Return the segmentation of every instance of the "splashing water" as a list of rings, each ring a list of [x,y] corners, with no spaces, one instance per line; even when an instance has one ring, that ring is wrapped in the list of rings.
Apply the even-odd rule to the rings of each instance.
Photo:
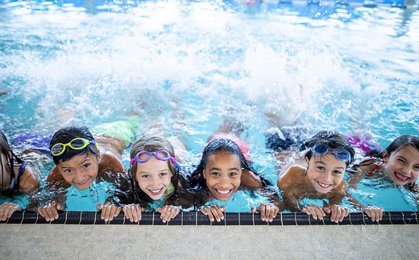
[[[252,156],[262,171],[275,182],[274,160],[265,147],[264,133],[272,126],[300,124],[315,132],[322,129],[334,129],[347,133],[365,133],[384,146],[400,134],[418,134],[418,116],[419,50],[419,12],[410,10],[381,8],[330,8],[318,6],[296,7],[271,8],[254,12],[248,7],[235,8],[222,2],[193,2],[185,3],[141,2],[130,6],[109,2],[102,5],[82,7],[69,3],[58,6],[50,2],[6,2],[0,4],[0,125],[10,136],[24,132],[51,133],[66,124],[83,124],[89,127],[118,118],[132,111],[141,111],[143,129],[157,118],[161,119],[167,132],[181,134],[185,137],[195,163],[208,138],[222,122],[223,118],[232,115],[247,127],[243,137],[249,142]],[[174,114],[182,112],[182,123]],[[267,115],[273,116],[277,120],[274,124]],[[68,109],[73,117],[69,121]]]

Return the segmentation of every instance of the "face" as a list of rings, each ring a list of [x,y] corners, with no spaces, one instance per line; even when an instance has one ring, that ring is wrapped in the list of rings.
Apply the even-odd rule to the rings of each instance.
[[[345,162],[337,159],[334,155],[330,153],[322,156],[313,155],[308,163],[307,180],[311,188],[312,188],[319,193],[325,194],[331,191],[336,188],[342,183],[346,166]]]
[[[390,155],[385,155],[384,158],[385,165],[385,169],[396,185],[406,185],[415,182],[419,175],[419,152],[414,146],[409,145],[402,147],[398,152],[394,152]]]
[[[152,156],[147,162],[143,163],[137,163],[137,168],[135,178],[138,183],[141,190],[145,193],[153,200],[159,200],[170,185],[171,183],[171,179],[173,175],[169,168],[168,162],[159,160]]]
[[[82,154],[74,156],[70,160],[66,161],[61,161],[56,165],[59,171],[63,177],[65,181],[79,189],[82,190],[89,188],[91,184],[98,175],[98,170],[100,154],[99,155],[99,151],[97,156],[92,154]]]
[[[221,201],[228,201],[233,193],[237,191],[241,183],[241,177],[242,171],[240,159],[238,155],[228,152],[223,151],[208,156],[206,166],[203,172],[203,175],[206,180],[206,184],[211,194],[217,199]]]

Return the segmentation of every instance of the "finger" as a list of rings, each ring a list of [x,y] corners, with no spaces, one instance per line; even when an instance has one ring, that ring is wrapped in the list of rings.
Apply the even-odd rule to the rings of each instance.
[[[221,216],[219,214],[218,208],[216,207],[211,207],[210,210],[212,214],[217,221],[218,222],[222,221],[221,220]]]
[[[335,215],[334,222],[337,223],[339,222],[341,215],[343,215],[343,211],[342,207],[336,207],[335,210]]]
[[[316,218],[314,219],[318,219],[322,220],[324,216],[323,215],[324,211],[321,208],[317,207],[313,207],[312,210],[314,216],[315,214]]]
[[[347,209],[346,208],[342,208],[339,219],[339,222],[342,222],[344,218],[347,214]]]
[[[174,218],[179,214],[180,210],[179,208],[175,207],[173,211],[172,212],[171,218],[173,219]]]
[[[269,220],[271,223],[276,216],[277,212],[277,207],[273,205],[270,205],[270,209]]]
[[[211,222],[214,222],[215,219],[212,213],[211,208],[206,208],[204,209],[205,213],[205,216],[206,214],[209,218]]]
[[[120,213],[122,208],[117,206],[116,207],[116,211],[114,217],[114,218],[118,216]]]
[[[162,219],[163,223],[166,223],[171,210],[170,207],[165,206],[161,211],[161,213],[160,218]]]
[[[114,205],[110,205],[109,208],[110,208],[108,216],[109,221],[112,221],[115,216],[116,214],[117,216],[118,208],[118,207]]]
[[[133,206],[128,206],[128,205],[123,208],[123,209],[125,217],[129,219],[131,221],[129,222],[133,222],[135,219],[133,215],[133,214],[132,210]]]
[[[379,215],[379,221],[381,221],[383,217],[383,215],[384,209],[382,208],[380,208]]]
[[[101,219],[105,221],[108,221],[108,217],[109,213],[110,210],[108,206],[103,205],[102,209],[101,210]]]
[[[20,208],[18,205],[14,204],[12,204],[9,208],[8,212],[6,214],[7,219],[11,217],[14,212]]]
[[[323,210],[325,213],[330,214],[331,213],[331,209],[328,207],[324,207]]]
[[[58,218],[58,213],[55,208],[55,205],[52,205],[55,203],[50,203],[46,210],[48,218],[48,221],[51,221],[57,218]]]
[[[261,216],[262,221],[266,221],[266,217],[267,219],[266,214],[267,216],[266,212],[267,208],[266,210],[267,205],[263,204],[260,206],[260,210]]]
[[[140,206],[136,205],[135,210],[135,221],[138,222],[141,220],[142,214],[142,212],[146,209],[141,208]]]

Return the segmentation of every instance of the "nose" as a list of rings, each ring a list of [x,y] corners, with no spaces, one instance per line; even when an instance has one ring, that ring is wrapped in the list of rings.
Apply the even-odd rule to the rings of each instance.
[[[230,181],[228,176],[223,176],[225,177],[220,178],[219,182],[219,186],[222,188],[228,188],[230,185]]]
[[[73,180],[75,182],[82,182],[84,179],[84,174],[78,169],[76,169],[75,172]]]

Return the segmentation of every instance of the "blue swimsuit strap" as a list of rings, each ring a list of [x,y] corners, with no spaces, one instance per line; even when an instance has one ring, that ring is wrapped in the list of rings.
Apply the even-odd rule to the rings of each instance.
[[[11,166],[12,170],[10,184],[10,190],[13,191],[14,191],[16,187],[16,190],[19,190],[19,185],[21,176],[22,176],[25,171],[26,167],[26,162],[21,159],[18,157],[12,152]],[[13,162],[13,158],[16,159],[17,163],[21,163],[21,167],[20,165],[19,170],[17,177],[15,182],[15,177],[13,171],[14,171]]]

